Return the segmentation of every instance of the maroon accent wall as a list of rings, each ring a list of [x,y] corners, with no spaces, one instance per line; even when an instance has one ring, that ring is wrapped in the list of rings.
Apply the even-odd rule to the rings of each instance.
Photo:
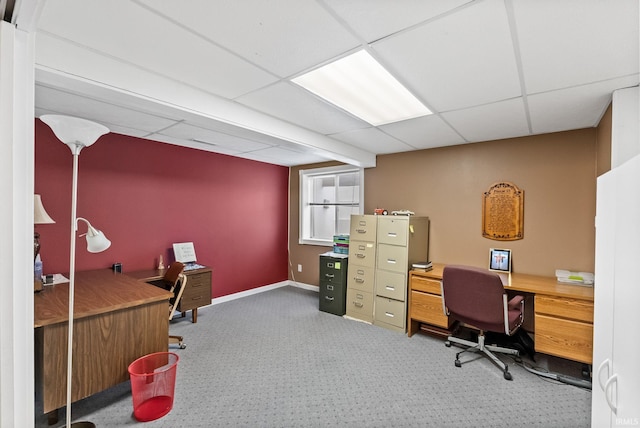
[[[115,262],[122,262],[124,272],[155,268],[161,253],[166,264],[173,260],[172,242],[193,241],[199,262],[213,268],[213,296],[217,297],[288,280],[288,168],[259,162],[110,133],[82,151],[79,157],[79,170],[77,216],[85,218],[95,227],[103,231],[113,244],[107,251],[97,254],[88,254],[83,237],[77,240],[76,271],[110,267]],[[41,194],[44,206],[56,224],[35,226],[41,237],[41,254],[45,273],[69,272],[72,163],[73,159],[70,149],[58,140],[48,126],[36,119],[35,166],[35,193]],[[78,234],[86,232],[86,227],[82,222]]]

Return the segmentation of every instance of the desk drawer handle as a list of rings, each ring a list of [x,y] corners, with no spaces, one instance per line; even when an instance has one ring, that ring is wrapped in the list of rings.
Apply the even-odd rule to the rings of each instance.
[[[325,297],[325,300],[332,301],[334,300],[334,297],[327,296],[323,296]]]
[[[364,306],[363,303],[359,302],[355,302],[355,300],[353,303],[356,307],[361,308]]]
[[[396,317],[395,316],[394,314],[389,312],[385,312],[385,316],[392,318]]]
[[[196,297],[192,297],[191,300],[199,300],[203,298],[203,296],[194,296]]]

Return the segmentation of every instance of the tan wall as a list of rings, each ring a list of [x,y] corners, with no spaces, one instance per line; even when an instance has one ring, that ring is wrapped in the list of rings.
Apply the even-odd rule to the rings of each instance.
[[[437,262],[469,264],[483,267],[487,265],[488,249],[494,246],[513,249],[513,269],[517,272],[553,276],[556,268],[594,271],[596,170],[600,157],[598,150],[601,145],[606,148],[606,132],[593,128],[580,130],[378,156],[376,168],[365,169],[365,213],[371,213],[378,207],[390,210],[409,209],[420,215],[430,216],[431,222],[430,259]],[[516,241],[494,241],[481,236],[482,195],[494,182],[511,181],[524,191],[524,238]],[[318,286],[318,256],[330,248],[298,244],[298,168],[292,168],[290,191],[290,256],[293,280]],[[297,272],[297,264],[303,264],[303,272]]]

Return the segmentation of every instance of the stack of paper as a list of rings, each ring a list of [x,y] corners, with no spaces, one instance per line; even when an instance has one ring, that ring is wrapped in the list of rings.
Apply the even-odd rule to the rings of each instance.
[[[577,272],[566,270],[560,269],[556,269],[556,275],[558,282],[574,284],[583,285],[594,285],[594,274],[586,272]]]

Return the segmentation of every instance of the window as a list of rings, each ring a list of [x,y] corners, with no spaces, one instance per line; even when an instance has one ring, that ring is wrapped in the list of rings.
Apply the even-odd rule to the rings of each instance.
[[[300,171],[300,228],[299,243],[304,244],[322,245],[333,246],[333,235],[349,233],[351,214],[361,214],[363,210],[363,193],[364,173],[362,168],[347,165],[343,166],[313,169]]]

